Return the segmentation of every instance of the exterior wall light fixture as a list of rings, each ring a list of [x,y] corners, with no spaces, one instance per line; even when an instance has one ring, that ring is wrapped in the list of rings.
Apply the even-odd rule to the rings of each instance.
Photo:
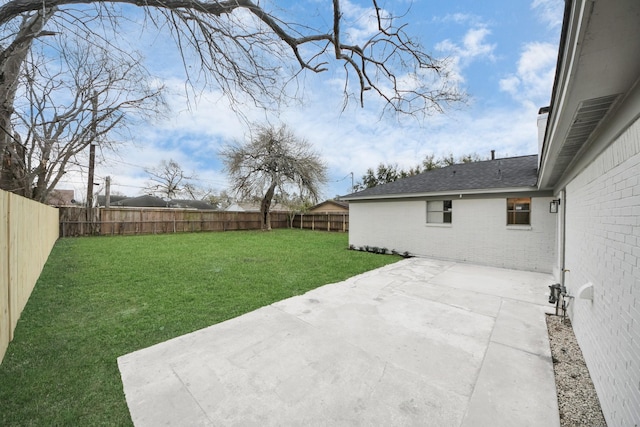
[[[551,201],[549,207],[549,212],[552,213],[558,213],[559,208],[561,201],[560,199],[555,199]]]

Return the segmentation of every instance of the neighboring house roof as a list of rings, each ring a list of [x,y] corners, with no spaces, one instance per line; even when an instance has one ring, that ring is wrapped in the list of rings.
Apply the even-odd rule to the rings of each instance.
[[[137,197],[133,198],[126,198],[111,204],[111,206],[136,207],[168,207],[168,202],[155,196],[147,195]]]
[[[110,196],[110,207],[144,207],[181,208],[205,210],[216,210],[215,206],[203,201],[180,199],[174,199],[169,201],[150,195],[145,195],[137,197],[131,198],[125,196]],[[106,196],[98,196],[98,202],[99,206],[104,206],[106,201]]]
[[[228,206],[224,211],[247,212],[260,212],[260,204],[251,202],[237,202]],[[288,212],[290,209],[283,205],[277,203],[271,204],[270,211],[273,212],[281,211],[284,212]]]
[[[46,200],[46,204],[53,206],[73,206],[75,201],[74,200],[74,190],[67,190],[53,189],[49,194]]]
[[[236,212],[238,211],[243,212],[241,211],[246,211],[244,207],[239,203],[233,203],[231,204],[225,208],[225,211],[231,211]]]
[[[129,198],[128,196],[124,196],[110,195],[110,205],[113,205],[118,202]],[[97,198],[97,202],[98,206],[105,206],[106,204],[106,196],[102,195],[98,195]]]
[[[349,200],[411,196],[430,193],[465,192],[479,192],[497,190],[509,190],[535,187],[537,180],[537,155],[506,158],[453,165],[421,173],[417,175],[374,187],[342,197],[340,199]]]
[[[309,212],[341,211],[348,211],[349,207],[348,202],[341,201],[335,200],[326,200],[310,208]]]
[[[183,199],[172,199],[169,203],[170,207],[177,208],[189,208],[203,210],[216,210],[217,207],[204,201]]]

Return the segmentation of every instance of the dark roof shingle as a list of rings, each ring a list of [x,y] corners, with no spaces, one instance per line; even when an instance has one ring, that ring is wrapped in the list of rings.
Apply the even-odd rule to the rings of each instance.
[[[453,165],[421,173],[417,175],[367,189],[341,197],[347,200],[363,198],[384,198],[384,196],[395,196],[466,190],[486,190],[534,187],[537,182],[537,155],[506,158]]]

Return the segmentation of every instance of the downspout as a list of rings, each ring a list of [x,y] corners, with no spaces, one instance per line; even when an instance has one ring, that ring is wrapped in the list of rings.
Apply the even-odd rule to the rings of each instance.
[[[566,288],[565,278],[566,272],[570,271],[566,267],[566,221],[567,213],[566,215],[567,208],[566,187],[561,192],[561,234],[560,239],[561,245],[560,252],[561,278],[560,276],[561,285]]]
[[[567,205],[566,200],[566,188],[559,192],[561,210],[559,220],[557,227],[559,232],[558,239],[559,246],[558,250],[559,252],[558,256],[559,280],[561,282],[549,286],[550,291],[549,298],[549,303],[555,304],[555,315],[559,316],[559,310],[562,309],[562,313],[563,321],[570,303],[573,298],[566,289],[566,273],[570,271],[566,267],[566,209]]]

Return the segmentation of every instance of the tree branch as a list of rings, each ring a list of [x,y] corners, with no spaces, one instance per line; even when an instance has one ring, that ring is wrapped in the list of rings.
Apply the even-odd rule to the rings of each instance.
[[[319,59],[331,46],[335,60],[344,64],[346,85],[344,95],[348,99],[349,74],[353,73],[357,78],[359,104],[364,105],[365,93],[371,89],[386,102],[387,107],[398,113],[415,114],[442,111],[442,105],[461,101],[465,98],[447,79],[447,64],[422,51],[421,47],[405,34],[403,25],[395,28],[393,17],[386,15],[376,0],[372,0],[372,12],[377,22],[378,31],[361,45],[342,42],[343,25],[340,0],[333,0],[333,19],[331,31],[324,32],[305,27],[305,35],[293,30],[294,24],[281,23],[276,16],[250,0],[235,0],[206,2],[197,0],[115,0],[108,2],[97,0],[47,0],[47,7],[59,8],[67,5],[86,4],[130,4],[144,8],[148,13],[152,10],[160,11],[173,34],[181,54],[187,45],[194,49],[209,77],[213,78],[233,101],[238,88],[258,105],[281,98],[283,94],[275,83],[279,78],[283,52],[274,46],[274,39],[286,44],[300,69],[318,73],[328,70],[328,62]],[[0,26],[21,14],[41,10],[41,0],[11,0],[0,7]],[[236,10],[247,11],[265,26],[251,30],[244,21],[233,17]],[[152,21],[159,27],[164,24],[153,17]],[[409,87],[402,86],[409,80]]]

